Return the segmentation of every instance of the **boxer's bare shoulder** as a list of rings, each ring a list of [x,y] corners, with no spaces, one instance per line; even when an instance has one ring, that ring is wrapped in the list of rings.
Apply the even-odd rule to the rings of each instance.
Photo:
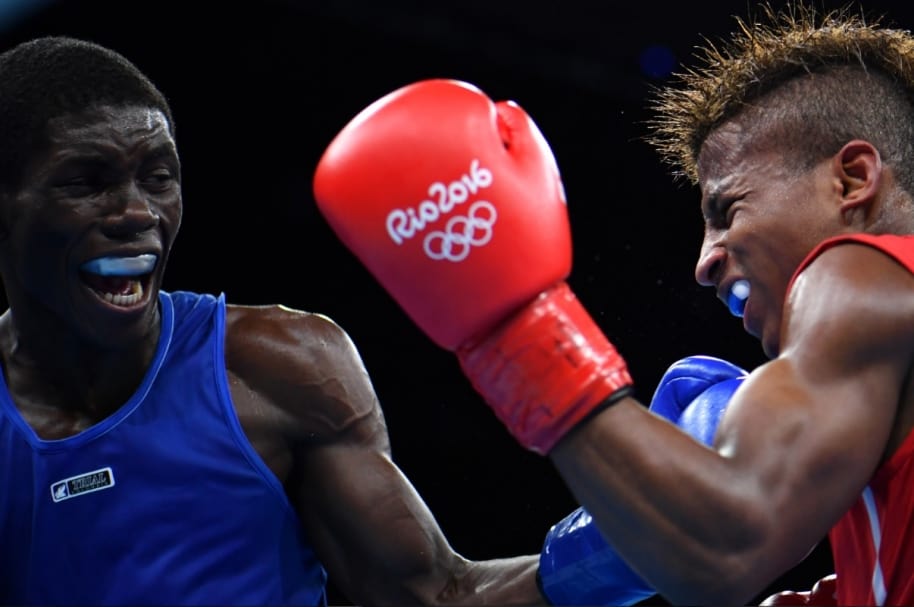
[[[344,435],[357,440],[380,440],[386,450],[386,426],[366,369],[351,338],[338,324],[324,315],[299,311],[282,306],[250,306],[228,305],[226,312],[225,359],[232,399],[246,432],[256,442],[257,435],[279,436],[288,441],[320,444],[341,440]]]

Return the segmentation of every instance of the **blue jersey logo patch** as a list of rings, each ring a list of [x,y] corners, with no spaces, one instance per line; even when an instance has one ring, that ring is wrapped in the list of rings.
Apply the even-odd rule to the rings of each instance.
[[[58,481],[52,484],[50,488],[52,500],[58,502],[89,493],[113,487],[115,483],[113,472],[110,466]]]

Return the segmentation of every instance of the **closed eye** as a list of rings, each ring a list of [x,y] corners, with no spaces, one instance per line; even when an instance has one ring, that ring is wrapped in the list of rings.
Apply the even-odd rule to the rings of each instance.
[[[732,224],[735,216],[742,206],[739,203],[743,201],[744,197],[737,197],[721,197],[715,200],[715,206],[711,207],[711,214],[710,221],[715,227],[724,228],[729,228]]]
[[[733,198],[731,199],[726,199],[721,205],[719,212],[720,217],[722,217],[723,221],[726,226],[730,226],[732,224],[733,218],[738,209],[738,205],[736,204],[740,199]]]

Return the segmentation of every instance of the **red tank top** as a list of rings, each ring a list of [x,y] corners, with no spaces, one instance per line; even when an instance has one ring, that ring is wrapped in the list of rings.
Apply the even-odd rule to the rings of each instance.
[[[837,599],[839,605],[914,605],[914,432],[911,432],[890,458],[879,467],[860,497],[829,533],[837,577]],[[800,266],[793,278],[826,249],[840,243],[855,242],[869,245],[885,253],[914,273],[914,236],[877,236],[856,234],[829,239],[818,246]]]

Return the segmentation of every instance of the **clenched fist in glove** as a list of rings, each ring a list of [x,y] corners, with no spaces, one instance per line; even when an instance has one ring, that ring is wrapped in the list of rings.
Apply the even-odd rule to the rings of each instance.
[[[543,595],[554,605],[632,605],[655,594],[655,590],[631,569],[605,540],[588,512],[580,507],[551,528],[546,536],[541,554],[538,578]],[[712,444],[717,428],[731,398],[749,372],[734,364],[715,357],[699,355],[682,358],[669,367],[658,384],[649,407],[650,411],[674,423],[695,439],[707,445]]]
[[[335,232],[417,324],[437,344],[456,353],[466,376],[522,445],[539,453],[548,453],[559,439],[592,411],[627,394],[632,383],[625,363],[565,283],[571,268],[571,239],[564,192],[555,159],[541,132],[526,113],[515,102],[494,102],[476,87],[456,80],[436,79],[413,83],[387,95],[360,112],[333,140],[319,162],[314,179],[315,202]]]

